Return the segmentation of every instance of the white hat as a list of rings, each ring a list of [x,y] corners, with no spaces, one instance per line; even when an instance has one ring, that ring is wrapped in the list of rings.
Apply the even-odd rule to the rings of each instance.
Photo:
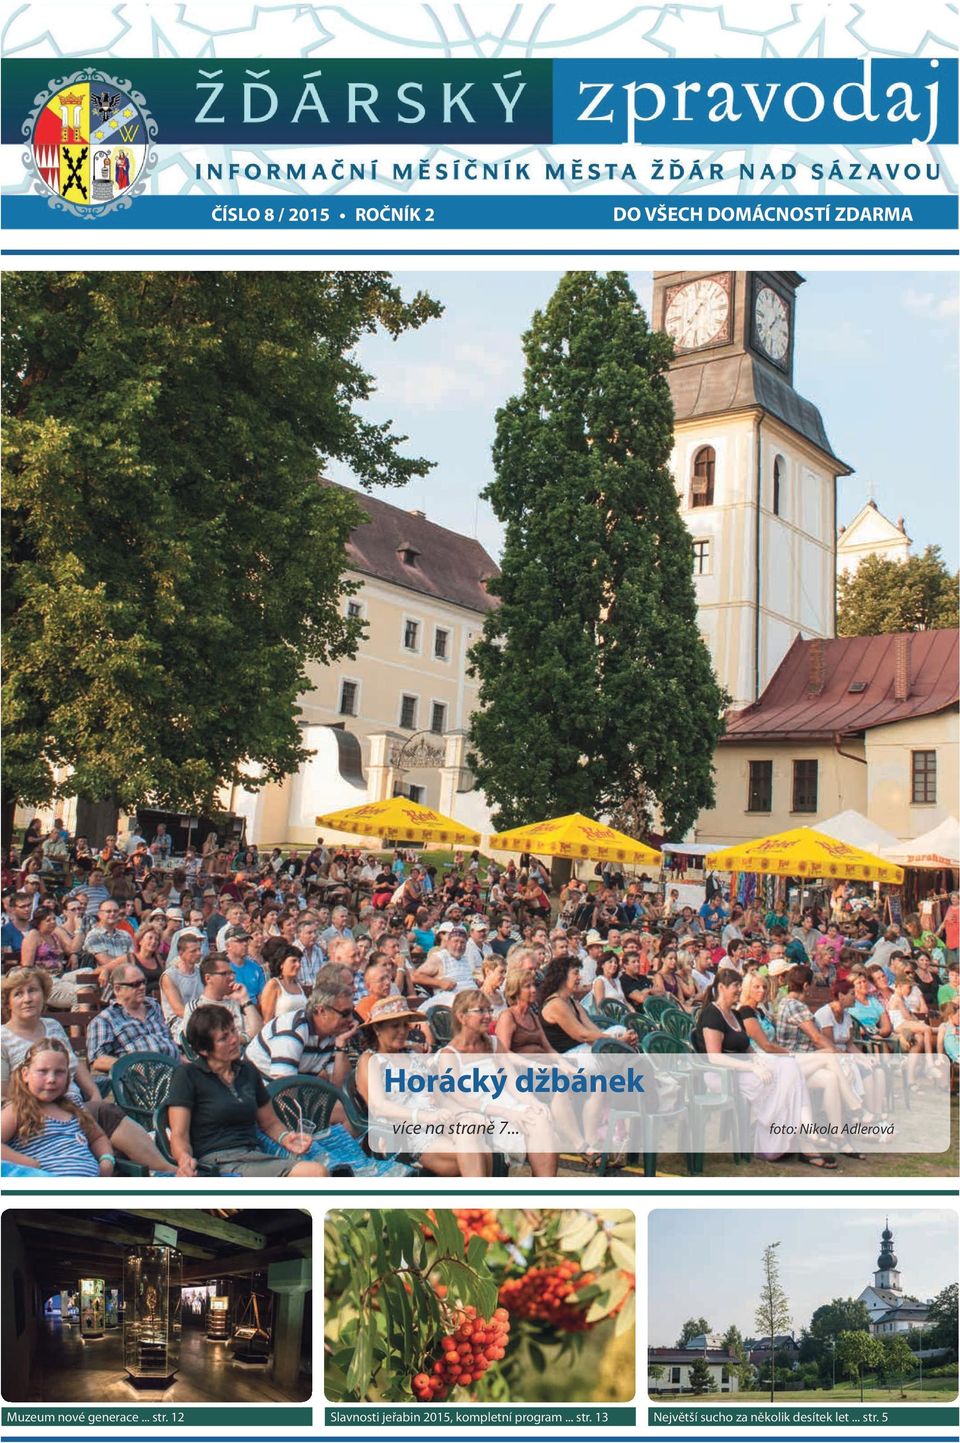
[[[440,924],[436,930],[437,935],[444,935],[454,930],[455,923],[448,921]]]
[[[595,945],[604,945],[604,940],[599,932],[595,929],[591,929],[587,933],[584,939],[584,946],[588,948]]]

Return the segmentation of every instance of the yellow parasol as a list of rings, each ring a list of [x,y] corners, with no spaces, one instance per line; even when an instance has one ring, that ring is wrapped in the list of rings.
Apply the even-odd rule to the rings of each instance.
[[[482,840],[480,834],[463,826],[454,820],[406,797],[399,796],[315,817],[316,825],[358,835],[384,837],[413,842],[436,842],[446,845],[479,848]]]
[[[904,874],[902,868],[877,856],[810,828],[801,827],[708,854],[705,860],[707,866],[715,870],[803,877],[814,879],[829,878],[902,883]]]
[[[490,848],[502,851],[528,851],[532,853],[575,859],[585,858],[639,865],[660,866],[662,858],[659,852],[620,832],[579,813],[521,827],[490,837]]]

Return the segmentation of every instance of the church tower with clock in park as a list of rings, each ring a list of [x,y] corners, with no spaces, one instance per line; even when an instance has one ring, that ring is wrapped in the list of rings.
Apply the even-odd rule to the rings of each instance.
[[[793,388],[796,295],[804,280],[797,272],[654,272],[653,325],[671,335],[675,352],[668,375],[675,411],[673,470],[682,513],[692,537],[700,629],[708,645],[719,680],[738,708],[757,700],[798,633],[807,639],[835,635],[837,479],[851,471],[833,452],[818,408]]]

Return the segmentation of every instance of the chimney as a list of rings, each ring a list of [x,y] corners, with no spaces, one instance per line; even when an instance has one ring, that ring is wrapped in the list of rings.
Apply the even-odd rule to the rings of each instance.
[[[905,702],[910,696],[911,633],[900,633],[895,636],[895,659],[894,692],[895,701]]]
[[[824,641],[818,637],[808,642],[808,691],[810,695],[822,695],[825,683],[825,656]]]

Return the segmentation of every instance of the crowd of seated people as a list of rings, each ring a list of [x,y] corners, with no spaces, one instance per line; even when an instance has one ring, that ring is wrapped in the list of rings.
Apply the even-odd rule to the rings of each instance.
[[[659,897],[646,877],[630,882],[607,869],[589,885],[575,878],[554,898],[547,869],[532,856],[481,870],[479,856],[457,856],[443,876],[406,853],[389,854],[244,848],[227,856],[214,840],[177,858],[164,828],[149,841],[133,829],[97,850],[54,830],[8,860],[3,917],[2,1137],[5,1168],[109,1176],[118,1165],[157,1173],[321,1176],[362,1166],[369,1062],[376,1053],[443,1054],[446,1061],[488,1053],[577,1054],[610,1042],[636,1049],[647,1021],[667,1006],[689,1018],[689,1046],[704,1053],[742,1053],[761,1071],[764,1056],[789,1055],[792,1094],[777,1105],[834,1118],[845,1108],[876,1117],[885,1105],[868,1070],[857,1064],[869,1048],[908,1055],[919,1087],[938,1054],[958,1062],[957,895],[893,925],[840,887],[807,910],[728,906],[716,889],[698,910],[681,904],[676,889]],[[168,1067],[162,1137],[123,1113],[110,1078],[123,1059],[146,1054]],[[336,1092],[325,1123],[358,1146],[344,1154],[301,1113],[293,1125],[275,1109],[273,1088],[319,1078]],[[492,1165],[485,1155],[438,1151],[406,1163],[443,1175],[480,1175]],[[557,1173],[558,1156],[531,1145],[523,1161],[535,1176]],[[814,1166],[834,1165],[811,1149],[804,1158]]]

